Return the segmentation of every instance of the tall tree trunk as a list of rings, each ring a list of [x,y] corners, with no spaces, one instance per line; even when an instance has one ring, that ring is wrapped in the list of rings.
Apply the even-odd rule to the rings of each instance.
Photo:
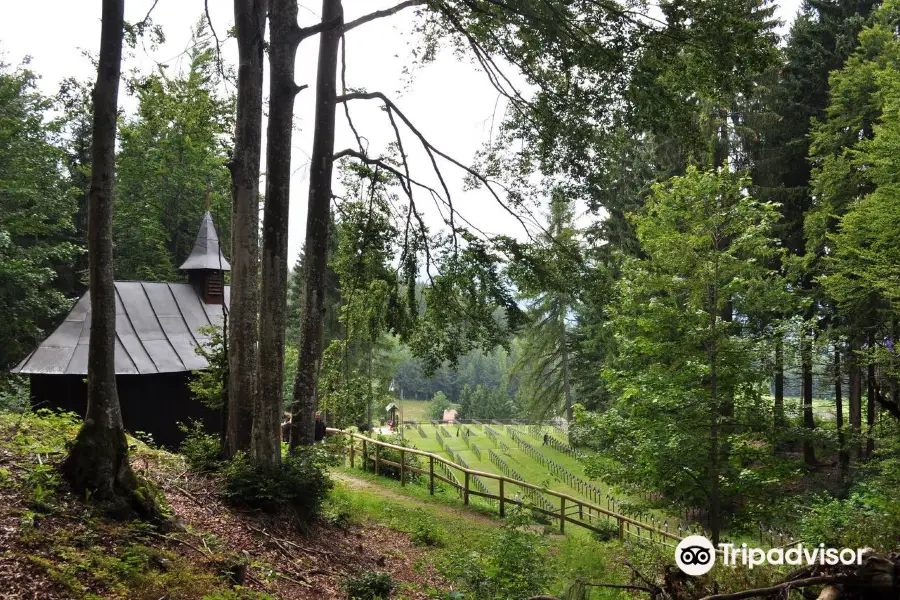
[[[565,320],[566,310],[566,306],[564,302],[560,302],[559,313],[559,327],[560,359],[562,372],[565,400],[566,418],[570,425],[573,419],[573,397],[571,385],[571,380],[568,349],[568,341]],[[567,430],[571,433],[571,428]]]
[[[875,448],[873,432],[875,421],[875,401],[876,387],[874,358],[870,354],[867,367],[867,428],[866,451],[865,456],[868,460],[872,455]],[[869,353],[873,351],[875,342],[873,333],[870,333],[868,339],[868,347]]]
[[[343,17],[342,0],[323,0],[322,22],[336,22],[336,27],[321,32],[317,71],[315,127],[310,167],[310,180],[305,244],[306,278],[304,305],[302,314],[298,366],[294,390],[294,415],[292,420],[291,447],[314,443],[314,426],[317,403],[317,384],[323,349],[325,282],[327,260],[335,130],[337,86],[337,64]]]
[[[780,434],[781,430],[785,423],[784,414],[784,342],[782,334],[777,333],[775,343],[775,366],[774,389],[774,423],[776,430],[776,435]]]
[[[297,48],[300,40],[297,22],[298,0],[271,0],[269,59],[270,67],[270,85],[267,142],[267,177],[262,238],[262,271],[259,328],[259,380],[254,412],[251,457],[256,465],[277,466],[280,460],[281,442],[280,416],[283,411],[284,365],[288,267],[287,260],[292,138],[294,101],[299,88],[294,81],[294,71]]]
[[[237,90],[237,115],[234,152],[229,165],[232,181],[232,284],[230,300],[228,414],[224,454],[228,457],[250,448],[253,410],[257,381],[257,373],[258,247],[259,178],[261,154],[262,98],[265,27],[267,5],[266,0],[234,0],[235,24],[239,60]]]
[[[846,447],[844,428],[842,376],[841,369],[841,353],[840,348],[836,345],[834,356],[835,398],[836,426],[838,434],[840,476],[843,485],[849,460]]]
[[[861,379],[857,353],[860,347],[859,338],[853,338],[851,342],[848,354],[849,392],[850,397],[849,416],[849,421],[854,437],[857,441],[854,445],[853,450],[854,458],[858,459],[860,455],[859,441],[859,435],[861,432],[862,416],[861,407]]]
[[[85,421],[68,456],[62,466],[62,472],[76,492],[110,503],[115,512],[124,516],[138,514],[145,517],[159,517],[159,512],[151,495],[140,493],[140,483],[130,467],[127,444],[116,386],[115,361],[116,318],[113,264],[112,222],[118,92],[124,31],[124,0],[103,0],[102,22],[97,81],[93,93],[92,171],[88,203],[88,249],[91,320],[88,355],[87,402]]]
[[[801,365],[803,416],[804,426],[811,431],[815,429],[813,406],[812,338],[805,329],[801,334]],[[807,439],[803,441],[803,449],[804,459],[807,465],[813,466],[817,465],[814,446],[811,440]]]
[[[711,486],[709,500],[709,524],[711,532],[713,546],[718,547],[721,526],[720,517],[720,462],[721,458],[720,447],[720,420],[722,416],[722,408],[719,404],[718,390],[717,349],[717,331],[715,311],[710,311],[710,330],[709,356],[710,366],[710,412],[711,416],[710,433],[710,472]],[[715,292],[711,292],[713,301],[712,306],[716,305]]]

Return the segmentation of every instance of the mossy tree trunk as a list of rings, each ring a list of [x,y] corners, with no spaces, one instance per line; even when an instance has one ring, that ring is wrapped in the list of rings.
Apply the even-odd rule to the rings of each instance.
[[[88,400],[85,421],[61,470],[75,492],[112,505],[115,510],[124,516],[136,513],[144,517],[158,516],[159,512],[151,495],[145,493],[130,466],[127,443],[117,391],[115,369],[115,293],[113,269],[112,212],[118,96],[124,28],[124,0],[104,0],[102,7],[102,25],[97,79],[93,94],[92,170],[88,206],[88,242],[91,319],[87,384]]]

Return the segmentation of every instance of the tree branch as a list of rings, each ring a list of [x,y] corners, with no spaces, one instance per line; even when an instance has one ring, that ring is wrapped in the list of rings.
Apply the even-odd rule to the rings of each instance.
[[[818,576],[794,581],[790,581],[766,588],[761,588],[739,592],[726,594],[717,594],[704,597],[700,600],[742,600],[748,598],[763,597],[781,591],[817,585],[847,582],[849,578],[843,575],[835,576]]]
[[[298,44],[307,38],[323,32],[331,30],[340,27],[344,16],[326,22],[323,21],[307,27],[297,27],[293,33],[294,39]]]
[[[344,33],[362,25],[377,19],[393,15],[407,8],[418,5],[423,4],[425,0],[406,0],[391,8],[376,11],[349,22],[344,25],[343,30]]]
[[[211,19],[209,8],[209,0],[204,0],[204,5],[206,20],[215,41],[216,49],[216,62],[219,73],[223,80],[227,80],[224,69],[221,50],[221,44]]]
[[[151,15],[153,11],[157,5],[159,0],[154,0],[154,1],[147,13],[145,17],[139,22],[135,24],[135,28],[142,29],[149,24]]]
[[[386,95],[380,92],[355,92],[339,96],[335,101],[340,102],[348,102],[352,100],[381,100],[389,111],[393,111],[416,136],[429,154],[434,153],[466,172],[485,187],[503,209],[518,221],[527,235],[531,238],[531,232],[523,219],[504,202],[494,188],[491,181],[476,171],[436,148],[423,135]],[[444,187],[447,188],[432,156],[431,157],[432,162]]]

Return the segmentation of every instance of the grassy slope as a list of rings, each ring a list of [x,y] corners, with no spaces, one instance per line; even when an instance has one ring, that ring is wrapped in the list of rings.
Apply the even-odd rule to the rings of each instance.
[[[452,560],[455,553],[466,552],[484,552],[501,521],[472,512],[472,507],[465,507],[450,490],[439,491],[435,497],[429,496],[426,488],[418,485],[399,486],[399,482],[356,470],[341,468],[343,485],[332,494],[331,502],[344,505],[362,522],[373,522],[413,534],[424,522],[436,532],[440,541],[438,546],[431,549],[429,558],[438,566]],[[589,581],[628,584],[629,574],[621,565],[627,554],[626,549],[617,541],[600,543],[585,535],[551,535],[546,538],[549,543],[547,557],[555,576],[549,592],[560,596],[577,577]],[[627,593],[614,590],[603,590],[590,597],[598,600],[631,598]]]
[[[451,432],[451,437],[444,439],[446,445],[461,455],[470,468],[491,473],[500,473],[499,469],[490,461],[488,450],[493,450],[503,458],[510,467],[522,475],[527,482],[588,500],[564,482],[556,478],[539,463],[522,452],[511,438],[503,433],[502,429],[494,427],[500,434],[500,438],[511,449],[507,452],[503,451],[497,445],[493,444],[483,431],[475,427],[469,427],[473,435],[469,440],[478,446],[482,454],[481,460],[470,449],[461,437],[456,437],[456,426],[422,426],[428,437],[423,439],[416,429],[409,429],[405,432],[407,439],[419,449],[435,453],[448,458],[448,454],[441,449],[436,439],[437,434],[436,427],[442,427]],[[525,440],[546,456],[579,477],[586,480],[582,465],[575,459],[563,453],[542,445],[540,439],[536,439],[519,430]],[[497,493],[497,483],[486,478],[485,483],[492,493]],[[607,486],[595,481],[596,486],[607,493]],[[507,495],[512,496],[516,491],[506,491]]]
[[[406,399],[402,401],[402,417],[404,421],[428,421],[431,401],[421,401]]]

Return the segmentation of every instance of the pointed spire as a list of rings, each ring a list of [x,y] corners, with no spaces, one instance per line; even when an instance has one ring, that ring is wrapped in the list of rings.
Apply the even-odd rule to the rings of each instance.
[[[230,264],[221,251],[218,235],[210,212],[206,211],[203,217],[195,243],[190,255],[180,267],[180,270],[198,270],[203,269],[227,271],[231,270]]]

